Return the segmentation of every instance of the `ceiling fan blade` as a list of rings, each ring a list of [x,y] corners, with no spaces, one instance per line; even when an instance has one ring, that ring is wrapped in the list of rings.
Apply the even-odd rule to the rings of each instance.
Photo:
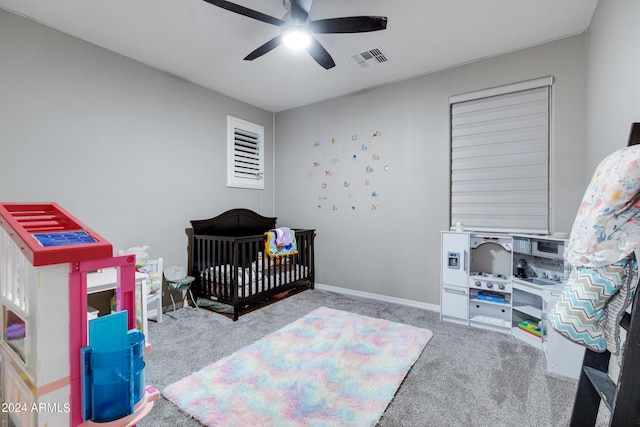
[[[203,0],[208,3],[239,14],[244,16],[258,20],[267,23],[278,26],[280,26],[285,23],[285,21],[256,11],[239,5],[225,0]]]
[[[250,61],[255,59],[269,52],[279,46],[282,42],[282,35],[278,35],[261,46],[256,49],[244,58],[244,60],[248,60]]]
[[[310,24],[311,32],[318,34],[343,33],[352,33],[367,32],[383,30],[387,28],[387,17],[373,16],[357,16],[353,17],[348,17],[325,19],[313,21]]]
[[[314,38],[312,38],[311,43],[307,50],[314,60],[323,67],[328,70],[329,69],[335,67],[335,63],[331,56],[321,44]]]
[[[301,21],[305,22],[308,18],[313,0],[291,0],[291,8],[290,12],[292,17]]]

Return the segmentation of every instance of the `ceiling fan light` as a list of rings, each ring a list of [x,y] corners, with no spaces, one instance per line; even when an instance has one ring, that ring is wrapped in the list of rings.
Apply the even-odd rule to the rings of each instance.
[[[298,26],[293,26],[286,29],[283,33],[283,43],[288,47],[294,49],[303,49],[309,46],[311,39],[309,32],[306,28]]]

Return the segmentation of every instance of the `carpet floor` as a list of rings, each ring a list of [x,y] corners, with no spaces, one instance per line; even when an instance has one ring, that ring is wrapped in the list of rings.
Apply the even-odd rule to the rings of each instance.
[[[173,317],[165,316],[162,323],[149,322],[149,336],[153,350],[145,355],[147,383],[161,389],[245,347],[322,306],[406,324],[430,330],[434,335],[411,369],[378,423],[379,427],[477,426],[506,427],[561,427],[568,426],[577,385],[576,380],[547,373],[544,353],[509,335],[440,321],[438,313],[377,300],[341,295],[316,289],[303,292],[243,316],[236,322],[208,310],[178,309]],[[143,427],[195,427],[203,425],[162,397],[147,417],[139,425]],[[602,404],[597,426],[607,426],[608,411]]]

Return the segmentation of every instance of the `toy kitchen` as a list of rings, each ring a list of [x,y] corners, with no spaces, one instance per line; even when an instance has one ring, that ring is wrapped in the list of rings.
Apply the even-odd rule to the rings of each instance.
[[[573,378],[578,378],[585,348],[568,340],[556,332],[548,325],[547,314],[559,298],[570,273],[570,266],[564,262],[564,249],[568,241],[567,235],[557,233],[553,236],[518,234],[498,234],[467,231],[442,231],[441,236],[442,259],[441,274],[441,320],[512,335],[546,353],[548,371]]]

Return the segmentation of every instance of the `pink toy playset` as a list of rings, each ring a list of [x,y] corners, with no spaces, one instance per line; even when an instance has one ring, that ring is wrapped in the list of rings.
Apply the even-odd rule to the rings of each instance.
[[[0,399],[3,403],[0,425],[33,426],[133,426],[147,415],[159,397],[157,389],[144,385],[144,335],[135,329],[135,255],[113,256],[112,244],[87,227],[55,203],[0,203],[0,307],[2,311],[2,335],[0,341]],[[116,267],[118,285],[116,313],[87,321],[87,272]]]

